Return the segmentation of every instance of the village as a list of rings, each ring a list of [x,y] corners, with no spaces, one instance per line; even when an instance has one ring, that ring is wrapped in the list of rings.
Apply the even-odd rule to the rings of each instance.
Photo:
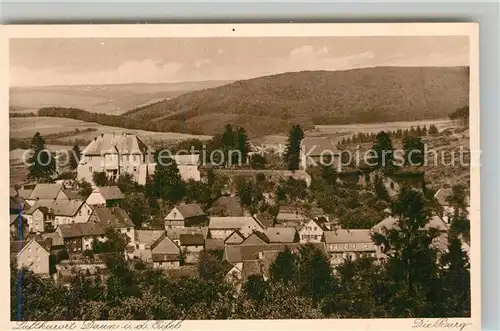
[[[266,280],[270,277],[270,267],[276,260],[280,252],[287,250],[296,253],[306,245],[313,246],[327,256],[333,271],[347,261],[354,261],[359,258],[371,258],[378,264],[388,257],[387,251],[372,239],[374,234],[397,228],[398,220],[388,205],[380,213],[386,216],[369,227],[347,225],[332,213],[314,204],[301,203],[300,194],[282,193],[289,198],[280,198],[275,187],[285,187],[290,181],[289,190],[306,190],[315,185],[311,163],[323,156],[325,151],[335,150],[336,146],[327,138],[301,138],[297,159],[297,169],[265,169],[214,167],[204,166],[198,154],[172,156],[182,182],[214,186],[213,174],[226,179],[217,195],[200,203],[189,199],[175,199],[166,205],[161,218],[151,215],[138,222],[133,207],[124,208],[125,192],[115,183],[124,178],[137,188],[145,187],[158,166],[147,145],[137,135],[106,133],[96,137],[84,148],[78,161],[75,179],[57,179],[50,183],[32,182],[12,187],[10,195],[11,256],[19,268],[26,268],[43,277],[52,277],[56,283],[69,285],[71,277],[81,273],[106,277],[107,267],[101,256],[112,248],[106,243],[118,233],[124,240],[123,256],[136,268],[160,270],[170,277],[197,276],[201,255],[212,253],[219,257],[224,267],[225,281],[238,287],[256,274]],[[452,214],[456,215],[456,207],[452,202],[453,188],[438,189],[433,196],[438,205],[423,230],[435,229],[439,232],[432,244],[438,252],[446,253]],[[366,177],[361,170],[350,167],[342,168],[338,163],[329,167],[336,172],[335,182],[359,191],[379,180],[387,195],[394,198],[408,181],[400,176]],[[244,192],[237,187],[243,177],[264,186],[260,193],[266,208],[255,208]],[[103,174],[109,185],[96,184],[96,173]],[[417,189],[423,188],[418,177],[412,176],[411,183]],[[80,182],[90,183],[91,189],[84,193],[79,187]],[[467,239],[462,239],[462,249],[468,253],[470,244]]]

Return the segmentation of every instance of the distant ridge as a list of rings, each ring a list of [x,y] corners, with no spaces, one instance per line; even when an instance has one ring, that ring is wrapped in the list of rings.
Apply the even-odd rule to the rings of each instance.
[[[225,124],[243,125],[252,136],[259,136],[287,131],[292,124],[299,123],[308,129],[315,124],[338,124],[417,120],[440,118],[444,118],[457,109],[468,104],[469,84],[469,67],[374,67],[341,71],[307,71],[286,73],[238,81],[217,87],[191,92],[166,100],[136,108],[123,114],[124,119],[138,123],[150,129],[178,131],[201,134],[213,134],[220,131]]]

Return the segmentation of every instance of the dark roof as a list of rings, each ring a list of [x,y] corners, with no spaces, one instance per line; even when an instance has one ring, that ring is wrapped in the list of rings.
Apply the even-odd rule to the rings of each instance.
[[[87,236],[100,236],[105,234],[104,228],[98,223],[90,222],[85,223],[65,224],[58,225],[58,227],[60,230],[63,238],[77,238]]]
[[[179,238],[181,246],[201,246],[205,244],[204,238],[202,234],[180,234]]]
[[[64,189],[63,191],[70,200],[75,200],[85,198],[81,196],[79,192],[74,190]]]
[[[17,214],[12,214],[14,215],[10,215],[10,220],[9,225],[14,225],[12,224],[17,223],[19,226],[19,223],[26,224],[27,220],[21,215]]]
[[[48,233],[43,233],[39,236],[41,236],[41,240],[45,243],[49,243],[48,239],[50,242],[49,248],[55,246],[62,246],[64,245],[63,238],[56,232],[50,232]]]
[[[103,196],[105,200],[115,200],[124,199],[124,196],[119,187],[115,186],[106,186],[104,187],[98,187],[97,189],[99,193]]]
[[[205,242],[205,248],[207,251],[222,250],[224,249],[224,240],[220,239],[215,239],[207,238]]]
[[[306,244],[294,243],[288,243],[286,244],[272,244],[250,245],[229,245],[225,246],[224,256],[226,260],[232,263],[242,262],[246,260],[257,260],[259,257],[259,252],[270,251],[283,251],[287,246],[292,250],[297,249]],[[310,244],[324,252],[326,251],[324,243],[314,243]]]
[[[194,203],[186,204],[182,203],[184,204],[181,204],[176,207],[177,209],[181,214],[184,218],[188,218],[200,216],[205,216],[206,214],[205,213],[199,205]]]
[[[117,207],[113,207],[109,208],[109,207],[98,206],[93,209],[99,221],[103,227],[110,227],[114,229],[134,227],[134,224],[126,212],[121,208]]]

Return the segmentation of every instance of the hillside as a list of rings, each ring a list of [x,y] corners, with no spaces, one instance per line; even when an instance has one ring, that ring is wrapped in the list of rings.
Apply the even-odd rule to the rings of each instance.
[[[315,124],[335,124],[417,120],[439,118],[445,118],[456,109],[468,104],[468,67],[377,67],[340,71],[312,71],[281,74],[240,81],[217,87],[184,94],[172,99],[145,106],[123,114],[124,120],[139,123],[151,129],[162,131],[169,128],[173,130],[183,130],[199,134],[213,134],[219,131],[227,123],[244,126],[252,136],[259,136],[287,131],[292,124],[297,122],[308,128]]]
[[[52,86],[42,87],[10,87],[10,110],[17,113],[36,112],[39,108],[48,107],[62,107],[86,109],[91,112],[111,114],[118,115],[133,108],[175,97],[184,93],[217,86],[227,84],[229,81],[204,81],[200,82],[166,83],[152,84],[133,84],[99,85]]]

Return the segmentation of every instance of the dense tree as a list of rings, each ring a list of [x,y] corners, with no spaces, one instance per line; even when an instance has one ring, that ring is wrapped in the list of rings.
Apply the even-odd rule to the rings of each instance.
[[[30,148],[30,155],[28,159],[28,171],[29,169],[28,180],[33,181],[39,183],[48,183],[53,182],[53,177],[56,173],[55,166],[56,168],[55,160],[54,156],[46,149],[46,145],[45,140],[38,131],[33,137],[31,141]]]
[[[300,156],[301,142],[304,137],[304,133],[300,125],[294,125],[290,131],[288,138],[284,159],[287,165],[289,170],[298,170],[300,163]]]
[[[81,158],[81,153],[80,149],[78,145],[74,145],[73,149],[69,152],[69,165],[72,170],[76,169]]]
[[[177,202],[183,199],[185,192],[185,188],[180,175],[176,162],[171,158],[164,158],[161,162],[157,163],[156,169],[153,177],[152,184],[153,194],[156,198],[160,198],[166,201],[173,202]]]
[[[439,133],[439,131],[435,125],[433,124],[431,125],[430,126],[428,132],[429,135],[433,135]]]
[[[126,193],[124,198],[120,205],[128,214],[134,223],[137,229],[141,229],[142,223],[148,221],[151,216],[152,212],[147,199],[144,193],[140,192],[133,192],[129,193]]]
[[[79,191],[79,195],[86,198],[87,197],[92,193],[93,189],[92,190],[92,185],[84,179],[81,179],[78,184]]]
[[[403,140],[404,149],[405,155],[405,164],[413,166],[420,166],[424,164],[425,152],[425,148],[423,143],[420,137],[415,137],[405,136]]]
[[[97,186],[101,187],[106,186],[108,186],[109,180],[105,172],[94,172],[92,178],[93,183]]]
[[[374,154],[372,160],[370,160],[371,164],[374,164],[376,168],[382,168],[386,170],[391,170],[394,165],[393,160],[394,162],[394,151],[391,138],[386,132],[382,131],[376,135],[376,143],[372,146],[372,150]]]
[[[201,279],[207,280],[221,282],[228,271],[226,263],[222,259],[223,251],[202,251],[199,256],[198,265],[198,272]]]
[[[133,192],[138,190],[138,186],[137,182],[134,181],[132,174],[128,173],[122,173],[118,178],[115,183],[120,189],[123,193],[128,193]]]
[[[300,247],[298,263],[298,284],[300,293],[312,299],[316,303],[323,299],[325,295],[332,286],[333,284],[333,279],[331,267],[327,256],[317,248],[310,244]]]
[[[429,211],[428,204],[422,193],[413,189],[403,188],[397,199],[392,205],[392,214],[397,220],[396,227],[388,229],[383,229],[381,233],[373,233],[373,239],[376,244],[382,247],[388,258],[385,268],[387,280],[383,291],[392,291],[393,295],[388,298],[386,303],[390,310],[390,316],[406,317],[427,315],[434,316],[437,312],[433,303],[438,300],[439,290],[438,284],[437,255],[436,249],[432,247],[433,240],[440,234],[437,229],[424,229],[429,220]]]
[[[266,165],[266,161],[265,157],[261,154],[252,154],[250,158],[250,165],[252,169],[264,169]]]
[[[240,152],[241,156],[241,160],[244,165],[247,161],[247,158],[250,147],[249,144],[249,140],[244,128],[240,126],[237,130],[236,137],[236,147],[239,152]]]
[[[275,261],[271,264],[270,269],[270,277],[273,281],[282,282],[287,285],[292,283],[296,281],[298,276],[298,269],[297,265],[298,263],[296,255],[286,246],[285,250],[279,253]]]

